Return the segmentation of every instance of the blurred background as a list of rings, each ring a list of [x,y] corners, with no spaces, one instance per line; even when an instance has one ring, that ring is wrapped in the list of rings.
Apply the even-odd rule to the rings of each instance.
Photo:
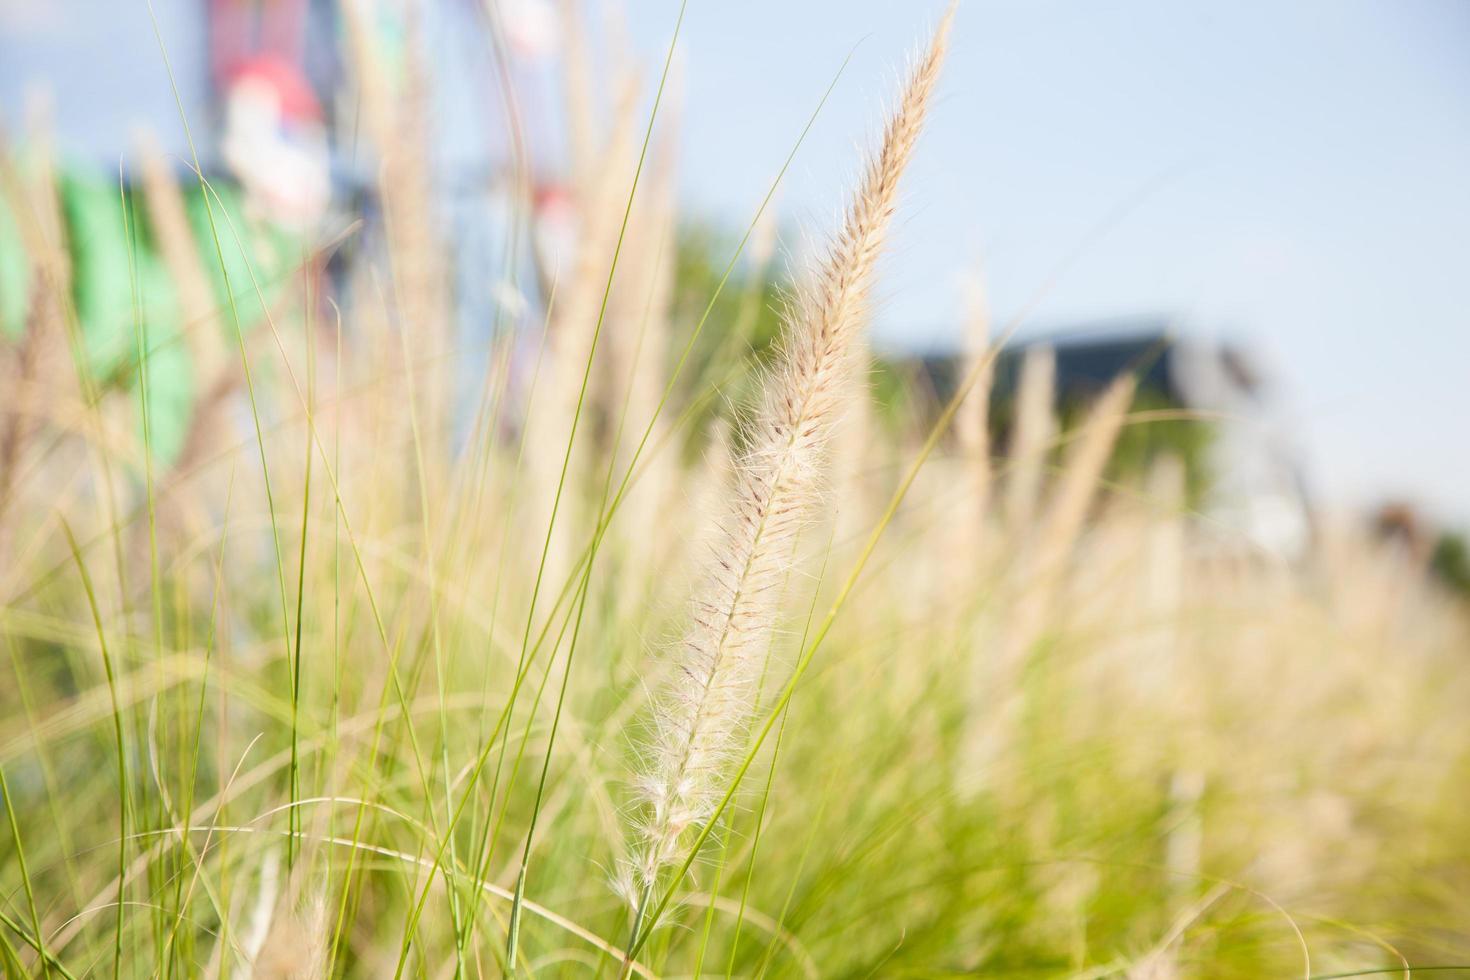
[[[876,335],[888,348],[942,348],[959,340],[955,296],[941,288],[982,269],[998,327],[1020,316],[1022,337],[1134,318],[1164,318],[1185,336],[1240,342],[1258,355],[1315,486],[1326,499],[1366,506],[1400,496],[1458,524],[1470,519],[1465,419],[1470,418],[1470,315],[1464,271],[1470,260],[1470,86],[1470,8],[1456,0],[1320,0],[1193,5],[1147,0],[1098,3],[973,0],[963,5],[936,122],[920,151],[886,277]],[[740,220],[760,198],[766,180],[849,53],[852,60],[783,188],[783,207],[806,222],[823,222],[843,200],[834,174],[851,175],[851,137],[905,54],[911,5],[862,0],[838,4],[753,2],[693,6],[686,27],[687,120],[684,191],[702,208]],[[635,4],[636,37],[650,54],[665,42],[678,2]]]
[[[1470,10],[1455,0],[1241,3],[1206,10],[1151,0],[1098,4],[974,1],[963,11],[934,131],[920,152],[873,327],[875,349],[896,360],[942,357],[959,349],[965,290],[982,283],[997,336],[1085,345],[1092,340],[1182,338],[1198,363],[1227,355],[1248,372],[1250,442],[1269,442],[1276,478],[1315,503],[1370,513],[1386,505],[1422,523],[1455,528],[1470,520],[1463,421],[1470,416],[1470,336],[1463,270],[1470,261],[1470,65]],[[678,0],[590,6],[575,38],[552,0],[449,0],[341,5],[325,0],[158,0],[154,3],[0,0],[0,105],[13,138],[43,117],[67,172],[132,180],[139,135],[147,132],[181,180],[191,158],[181,108],[206,174],[239,184],[272,225],[316,242],[362,219],[333,254],[338,282],[372,246],[376,168],[345,8],[359,8],[387,88],[421,87],[434,225],[451,247],[457,350],[480,350],[508,319],[533,324],[546,263],[576,240],[571,114],[616,115],[620,98],[646,113],[651,78],[680,14]],[[796,5],[755,0],[741,5],[692,3],[673,71],[682,242],[732,235],[746,224],[829,84],[833,90],[779,190],[778,271],[803,253],[803,229],[821,225],[839,205],[851,175],[850,144],[905,53],[909,7],[874,0]],[[568,97],[562,59],[569,45],[598,49],[597,73],[638,79],[579,108]],[[528,262],[507,253],[519,172],[533,184]],[[1226,411],[1174,371],[1172,400]]]

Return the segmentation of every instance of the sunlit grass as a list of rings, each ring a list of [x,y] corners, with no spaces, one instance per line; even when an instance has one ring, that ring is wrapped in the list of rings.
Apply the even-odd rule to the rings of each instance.
[[[1179,463],[1162,453],[1119,477],[1104,467],[1121,431],[1160,422],[1123,380],[1071,427],[1057,432],[1049,397],[1020,397],[1037,440],[991,459],[987,400],[994,348],[971,350],[954,398],[933,406],[917,388],[875,412],[861,305],[842,298],[872,271],[867,246],[790,285],[828,298],[784,313],[786,346],[755,356],[752,306],[767,294],[768,258],[746,254],[827,95],[823,93],[705,295],[656,288],[678,256],[677,215],[658,209],[666,62],[646,107],[608,125],[600,173],[621,176],[576,188],[604,231],[519,329],[552,338],[519,345],[505,328],[487,352],[443,349],[430,340],[448,303],[411,295],[429,218],[396,207],[385,253],[328,304],[310,248],[278,284],[248,262],[252,229],[195,170],[211,233],[193,246],[221,268],[218,310],[240,384],[219,435],[191,459],[161,459],[150,428],[151,297],[131,258],[131,370],[94,378],[66,276],[54,179],[43,159],[5,160],[4,201],[34,261],[27,324],[1,343],[0,462],[0,623],[12,682],[0,686],[0,964],[12,976],[1008,976],[1169,978],[1452,974],[1470,959],[1466,786],[1470,771],[1466,613],[1402,556],[1327,525],[1303,556],[1267,555],[1196,511]],[[686,652],[701,572],[757,563],[769,619],[729,603],[752,659],[727,714],[715,763],[684,773],[671,797],[700,799],[686,826],[639,784],[671,722],[659,699],[701,677]],[[780,462],[757,397],[800,375],[801,329],[851,337],[853,377],[836,386],[817,452]],[[760,522],[788,475],[752,492],[749,473],[767,464],[805,476],[788,533],[756,561],[721,542],[721,514],[744,492]],[[877,221],[854,217],[849,242],[886,223],[901,159],[866,191]],[[617,881],[661,819],[667,851],[631,891]],[[125,190],[128,242],[156,232]],[[459,357],[485,364],[480,383],[456,393]],[[69,357],[38,361],[24,352],[39,337]],[[814,309],[850,316],[829,332]],[[377,106],[389,121],[414,107]]]

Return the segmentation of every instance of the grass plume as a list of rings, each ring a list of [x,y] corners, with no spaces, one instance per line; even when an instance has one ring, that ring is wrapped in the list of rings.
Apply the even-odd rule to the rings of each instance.
[[[781,353],[767,380],[747,444],[736,464],[732,498],[693,605],[690,628],[675,653],[677,675],[662,698],[649,763],[637,782],[646,813],[634,855],[619,885],[634,906],[634,936],[643,928],[642,917],[664,869],[679,859],[687,830],[711,817],[730,759],[743,748],[743,730],[755,705],[757,676],[775,624],[782,580],[797,533],[823,504],[824,466],[852,377],[867,312],[873,275],[896,206],[899,183],[922,128],[945,55],[953,11],[946,12],[926,53],[916,62],[830,250],[812,280],[799,289],[787,320]]]

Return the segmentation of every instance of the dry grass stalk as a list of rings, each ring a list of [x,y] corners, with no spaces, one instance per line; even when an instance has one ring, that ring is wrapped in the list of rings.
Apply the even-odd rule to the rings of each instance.
[[[607,165],[588,174],[588,184],[574,187],[579,233],[570,268],[554,272],[554,298],[540,379],[527,416],[525,487],[522,496],[532,508],[526,523],[528,553],[536,560],[543,549],[575,419],[577,434],[546,561],[544,581],[559,587],[572,563],[573,529],[586,523],[579,494],[586,487],[591,444],[590,400],[583,404],[583,416],[577,416],[584,375],[593,356],[602,299],[617,246],[619,226],[630,188],[636,126],[636,86],[630,77],[624,80],[612,130],[602,150]]]
[[[694,606],[693,620],[678,652],[678,676],[664,695],[647,767],[637,784],[646,812],[632,862],[619,885],[640,914],[664,869],[679,858],[685,831],[711,818],[727,762],[742,749],[744,728],[754,705],[756,678],[775,623],[778,594],[795,535],[825,498],[822,482],[830,444],[850,387],[875,266],[895,208],[898,184],[920,132],[947,46],[952,10],[944,16],[928,52],[917,62],[838,235],[813,282],[799,290],[788,318],[782,353],[764,387],[764,398],[751,429],[749,444],[737,463],[735,495]]]
[[[28,301],[25,327],[18,344],[0,364],[0,381],[11,396],[0,411],[0,523],[0,555],[10,557],[6,515],[18,493],[17,481],[27,449],[45,419],[61,423],[71,415],[82,414],[84,382],[70,316],[72,267],[52,151],[51,133],[45,107],[37,102],[29,107],[29,147],[24,167],[17,166],[6,145],[0,140],[0,193],[16,225],[29,266]],[[98,444],[102,442],[100,424],[86,420],[96,432]]]
[[[56,169],[49,104],[42,98],[32,98],[27,106],[27,165],[23,176],[16,173],[7,152],[0,152],[3,161],[4,191],[20,229],[27,256],[38,274],[48,283],[57,296],[68,295],[71,283],[71,261]]]
[[[953,426],[958,460],[958,484],[966,490],[958,505],[961,509],[961,519],[952,527],[946,525],[941,546],[948,559],[946,572],[958,595],[988,570],[986,559],[992,478],[990,452],[990,404],[994,362],[990,346],[990,318],[982,288],[976,279],[968,289],[965,329],[965,354],[961,376],[966,377],[978,371],[978,378],[963,410],[956,415]]]
[[[977,280],[971,287],[967,300],[964,368],[960,374],[963,378],[979,369],[979,377],[968,398],[969,404],[955,417],[954,430],[959,451],[966,462],[972,488],[965,505],[967,514],[976,522],[982,521],[989,508],[990,486],[990,441],[989,428],[990,392],[993,375],[993,361],[990,350],[990,316],[983,289]]]
[[[677,199],[682,109],[677,77],[672,75],[665,87],[659,123],[660,130],[650,152],[640,195],[631,215],[624,252],[627,272],[613,290],[609,315],[614,327],[609,334],[609,378],[605,415],[615,420],[626,404],[631,422],[641,425],[652,416],[665,384],[671,311],[678,246]]]
[[[1175,656],[1180,646],[1180,621],[1183,603],[1183,587],[1186,575],[1184,510],[1186,505],[1186,465],[1176,456],[1169,455],[1157,460],[1149,472],[1146,492],[1152,518],[1143,532],[1146,561],[1140,587],[1142,634],[1137,641],[1146,661],[1152,666],[1139,673],[1143,695],[1157,707],[1162,707],[1168,692],[1177,686]]]
[[[1135,386],[1132,376],[1122,376],[1114,381],[1095,404],[1071,447],[1046,511],[1020,560],[1017,579],[1020,592],[1014,603],[1008,634],[997,654],[1006,670],[1012,669],[1041,634],[1058,584],[1066,572],[1066,563],[1081,532],[1088,511],[1132,399]]]
[[[1013,543],[1025,535],[1031,524],[1039,497],[1047,454],[1055,438],[1056,426],[1053,411],[1055,393],[1055,356],[1051,347],[1042,345],[1027,349],[1022,362],[1015,402],[1016,414],[1013,423],[1009,456],[1010,471],[1005,493],[1005,516],[1008,530]]]
[[[195,377],[207,385],[232,361],[225,347],[211,287],[194,234],[190,228],[179,183],[158,146],[156,139],[146,136],[140,138],[138,156],[149,223],[161,255],[178,295],[184,329]]]
[[[559,13],[563,54],[561,59],[562,79],[571,178],[574,186],[584,186],[589,183],[599,139],[594,121],[596,110],[592,81],[593,70],[583,14],[579,0],[560,0]]]
[[[425,461],[443,458],[452,393],[446,259],[434,217],[432,175],[424,148],[431,145],[428,81],[421,36],[422,10],[410,3],[405,21],[404,66],[396,92],[373,25],[376,5],[367,0],[350,0],[342,5],[345,34],[366,128],[380,161],[378,184],[392,275],[393,303],[398,328],[411,337],[415,363],[404,368],[424,372],[414,380],[415,400],[421,407],[418,423]],[[394,413],[397,430],[390,435],[395,444],[411,438],[409,412]]]
[[[327,975],[327,914],[324,896],[317,894],[307,901],[305,908],[295,915],[277,916],[254,964],[253,976],[261,980],[320,980]]]
[[[677,184],[674,139],[677,128],[669,127],[653,161],[646,195],[631,227],[630,258],[626,287],[615,291],[616,313],[608,336],[609,372],[603,389],[609,440],[616,439],[621,428],[621,444],[607,446],[608,458],[616,460],[619,474],[625,470],[641,432],[651,424],[649,445],[660,446],[668,429],[666,420],[658,414],[659,402],[666,384],[676,244],[675,195]],[[653,550],[658,541],[647,533],[672,502],[678,476],[676,451],[646,452],[638,464],[643,471],[626,504],[626,519],[620,521],[619,541],[629,567],[650,569],[660,557]]]
[[[1038,528],[1030,567],[1036,574],[1047,575],[1057,572],[1078,537],[1134,395],[1135,381],[1131,375],[1124,375],[1113,381],[1094,406],[1066,457],[1060,477]]]
[[[636,80],[630,76],[621,81],[611,129],[601,147],[602,166],[588,172],[584,180],[572,186],[580,232],[570,268],[562,269],[557,277],[557,302],[551,322],[553,365],[563,379],[553,390],[574,403],[596,328],[602,296],[607,285],[609,267],[616,251],[619,227],[630,190],[636,156]]]
[[[24,164],[19,165],[4,142],[0,139],[0,192],[16,224],[25,256],[31,270],[32,294],[43,288],[58,301],[55,313],[59,318],[65,311],[60,299],[70,295],[72,272],[66,231],[48,127],[39,112],[34,112]]]
[[[1131,375],[1117,378],[1094,405],[1071,447],[1045,513],[1020,558],[1015,578],[1015,593],[1009,602],[1009,616],[995,648],[982,654],[986,661],[977,671],[981,682],[975,693],[976,704],[994,704],[994,710],[978,712],[971,721],[957,783],[963,793],[978,791],[995,764],[1007,755],[1025,698],[1023,681],[1028,653],[1046,628],[1056,589],[1065,575],[1067,561],[1082,530],[1087,513],[1131,403],[1136,384]]]
[[[189,225],[180,186],[159,149],[156,140],[145,134],[139,141],[138,154],[149,221],[165,265],[177,292],[194,377],[199,384],[188,425],[178,456],[159,480],[157,499],[158,534],[163,551],[180,538],[187,526],[182,495],[184,484],[212,452],[218,450],[231,397],[243,380],[239,361],[226,346],[220,318],[195,236]],[[139,589],[149,585],[145,564],[142,573],[132,576]],[[136,562],[146,562],[145,542],[138,542]]]
[[[13,350],[0,352],[6,355],[0,362],[0,386],[10,394],[0,413],[0,555],[9,555],[8,513],[17,490],[17,479],[28,445],[39,427],[45,393],[45,387],[42,368],[45,350],[54,334],[54,313],[49,292],[39,281],[31,291],[32,296],[23,334]]]

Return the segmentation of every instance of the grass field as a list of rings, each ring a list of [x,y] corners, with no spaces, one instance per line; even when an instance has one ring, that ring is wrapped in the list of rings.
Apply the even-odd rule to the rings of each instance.
[[[776,348],[757,356],[751,338],[771,277],[769,198],[692,309],[675,278],[679,216],[663,99],[570,141],[581,232],[531,341],[511,332],[472,363],[456,348],[410,110],[380,94],[363,116],[381,143],[387,249],[340,305],[314,294],[316,251],[273,280],[239,256],[245,230],[212,206],[207,237],[170,218],[170,184],[155,181],[125,213],[163,254],[197,379],[177,452],[153,446],[148,299],[135,273],[131,349],[110,377],[90,369],[55,171],[37,146],[6,157],[2,190],[28,261],[24,314],[0,345],[0,793],[0,959],[11,977],[959,976],[1104,978],[1470,976],[1470,896],[1470,623],[1407,556],[1324,521],[1304,556],[1263,554],[1192,508],[1182,463],[1164,453],[1127,478],[1107,467],[1120,433],[1151,422],[1122,376],[1070,428],[1056,425],[1045,389],[1022,390],[1013,437],[1000,446],[986,414],[993,353],[1009,329],[969,310],[970,351],[957,398],[934,406],[913,390],[879,409],[865,334],[876,264],[942,68],[947,20],[919,50],[867,148],[846,212],[814,235],[818,256],[792,276]],[[214,303],[192,254],[224,266],[229,303]]]

